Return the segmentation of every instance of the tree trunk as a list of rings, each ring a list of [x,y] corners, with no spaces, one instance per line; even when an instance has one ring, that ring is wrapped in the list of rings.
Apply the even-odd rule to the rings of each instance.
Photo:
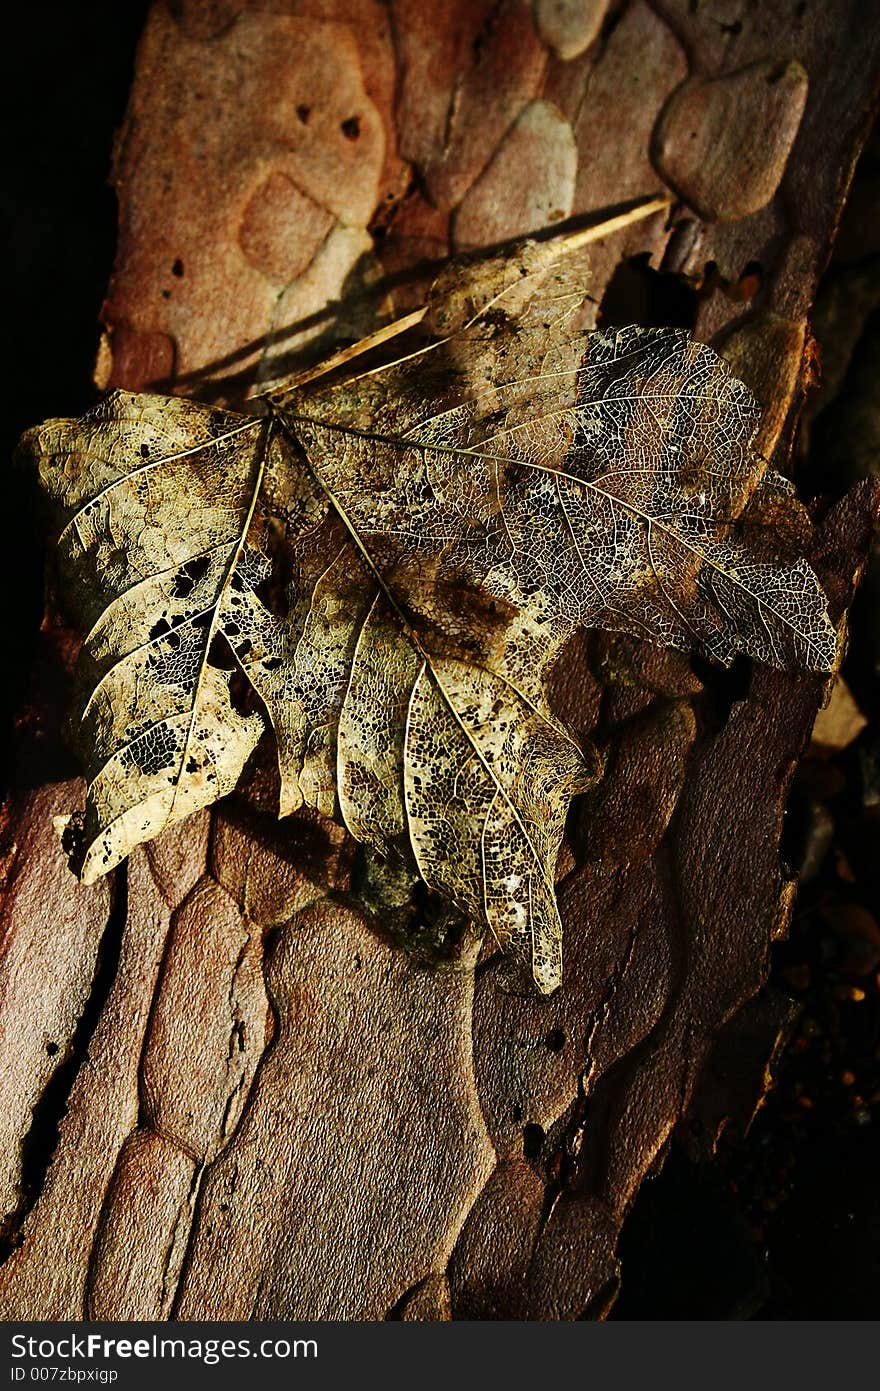
[[[491,955],[474,974],[428,970],[370,924],[352,896],[353,846],[341,829],[313,814],[276,821],[271,749],[266,748],[236,794],[135,852],[113,882],[82,888],[70,876],[51,826],[82,794],[70,781],[12,794],[13,842],[3,912],[3,1194],[9,1254],[0,1272],[3,1319],[572,1318],[604,1314],[619,1283],[615,1249],[623,1219],[675,1130],[695,1154],[709,1155],[727,1116],[748,1117],[761,1099],[766,1063],[790,1019],[784,1000],[761,995],[771,942],[786,932],[794,886],[777,853],[788,785],[824,694],[823,680],[739,664],[727,675],[631,640],[591,633],[568,648],[554,688],[560,714],[609,748],[609,772],[597,791],[575,805],[558,882],[568,959],[564,988],[545,1003],[499,993]],[[587,323],[681,323],[724,353],[765,406],[760,447],[783,470],[815,358],[807,318],[878,85],[880,27],[855,0],[798,8],[773,0],[729,22],[723,4],[417,0],[155,0],[146,28],[113,170],[120,204],[120,246],[106,302],[98,385],[180,391],[220,401],[370,330],[373,315],[420,302],[426,262],[604,211],[668,185],[680,200],[668,224],[662,214],[595,246]],[[849,601],[878,501],[869,483],[826,514],[812,554],[837,618]],[[74,640],[57,627],[44,640],[64,665]]]

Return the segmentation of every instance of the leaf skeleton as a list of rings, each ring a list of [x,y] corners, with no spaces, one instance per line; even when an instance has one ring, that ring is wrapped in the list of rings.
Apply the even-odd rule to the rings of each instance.
[[[785,537],[800,507],[792,490],[753,447],[761,409],[720,357],[681,330],[633,327],[582,332],[571,327],[583,271],[548,243],[527,243],[512,253],[446,269],[423,308],[302,374],[250,399],[246,415],[183,398],[112,392],[79,421],[50,420],[23,438],[62,520],[57,552],[65,600],[85,635],[76,678],[75,742],[88,778],[87,804],[71,862],[86,883],[111,870],[137,845],[233,790],[268,723],[277,743],[281,816],[304,804],[341,819],[358,842],[418,875],[504,948],[509,985],[549,994],[561,980],[561,928],[552,879],[571,798],[600,775],[599,756],[553,715],[544,683],[561,650],[576,628],[599,627],[730,662],[738,652],[777,666],[831,671],[838,643],[819,581],[803,557],[786,553]],[[429,341],[394,361],[352,373],[353,359],[422,322]],[[266,602],[280,550],[285,556],[285,602]],[[248,709],[232,698],[233,667],[258,697]],[[666,206],[660,198],[628,218]],[[233,661],[217,660],[219,642]]]

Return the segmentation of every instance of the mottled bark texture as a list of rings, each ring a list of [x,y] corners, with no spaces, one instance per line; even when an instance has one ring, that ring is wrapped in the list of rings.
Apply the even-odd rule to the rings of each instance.
[[[554,686],[560,714],[608,748],[606,780],[574,808],[558,886],[566,930],[566,985],[547,1004],[499,994],[491,955],[473,975],[419,965],[349,904],[354,850],[341,830],[313,815],[276,822],[270,749],[234,796],[137,852],[113,883],[80,888],[66,871],[51,819],[77,803],[77,786],[20,787],[8,805],[2,951],[2,1175],[7,1257],[0,1272],[2,1318],[572,1318],[607,1311],[618,1279],[615,1244],[631,1201],[677,1130],[695,1153],[709,1154],[727,1115],[749,1116],[787,1015],[775,1000],[757,1001],[772,941],[785,931],[794,886],[777,853],[787,786],[823,696],[823,681],[740,665],[727,677],[632,641],[591,633],[567,649]],[[667,185],[680,200],[668,231],[662,217],[601,242],[593,256],[593,320],[686,323],[728,356],[765,406],[762,447],[784,469],[794,424],[815,364],[808,315],[877,88],[880,28],[857,0],[751,6],[666,0],[574,5],[510,0],[156,0],[148,22],[115,164],[121,238],[107,300],[98,382],[234,400],[245,384],[369,329],[377,309],[403,312],[422,292],[416,264],[607,208]],[[820,521],[813,557],[838,615],[848,602],[867,544],[876,497],[869,482]],[[58,690],[71,640],[47,634],[44,684]],[[739,1034],[750,1066],[731,1070]]]

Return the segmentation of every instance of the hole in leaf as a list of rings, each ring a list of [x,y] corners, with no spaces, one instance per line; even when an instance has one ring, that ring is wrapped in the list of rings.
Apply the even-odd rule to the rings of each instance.
[[[229,643],[223,633],[219,632],[212,637],[207,659],[208,665],[218,670],[231,671],[238,670],[237,663]]]
[[[347,119],[341,123],[341,130],[346,139],[350,141],[354,141],[358,139],[360,134],[360,117],[354,116]]]
[[[231,676],[229,690],[230,704],[237,714],[244,716],[252,713],[259,707],[259,702],[249,682],[237,665]]]
[[[283,530],[275,525],[270,525],[264,538],[264,547],[270,559],[271,567],[267,576],[254,587],[254,593],[269,613],[279,618],[285,618],[289,611],[288,588],[293,577],[292,555],[290,548],[286,543]]]
[[[175,579],[172,592],[174,598],[183,599],[188,598],[194,587],[204,576],[209,568],[210,562],[207,557],[197,557],[185,563]]]

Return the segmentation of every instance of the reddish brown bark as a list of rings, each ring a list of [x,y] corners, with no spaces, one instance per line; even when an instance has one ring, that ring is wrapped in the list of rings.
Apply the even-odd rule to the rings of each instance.
[[[546,1004],[499,994],[489,957],[475,976],[421,967],[338,897],[350,888],[351,846],[338,828],[310,816],[275,822],[270,754],[237,795],[134,854],[114,887],[78,888],[64,868],[49,814],[75,804],[76,788],[55,786],[16,798],[4,922],[4,1202],[12,1251],[0,1273],[3,1318],[449,1318],[571,1318],[607,1310],[618,1275],[614,1248],[625,1213],[677,1127],[704,1154],[732,1107],[747,1115],[759,1095],[720,1093],[710,1064],[741,1030],[766,1058],[786,1025],[784,1010],[750,1003],[766,977],[769,944],[785,930],[794,888],[776,850],[787,789],[824,691],[820,680],[754,669],[742,691],[697,679],[683,657],[593,634],[571,647],[556,681],[559,710],[610,746],[609,776],[574,812],[559,893],[566,929],[566,986]],[[694,333],[721,347],[764,404],[763,448],[784,464],[811,365],[808,315],[877,85],[880,34],[853,0],[802,10],[767,3],[736,24],[683,0],[590,5],[566,24],[564,7],[490,2],[157,0],[148,23],[116,162],[121,241],[106,304],[100,382],[234,398],[244,382],[369,328],[368,286],[449,252],[502,240],[669,185],[681,199],[668,231],[661,216],[599,244],[593,257],[592,318],[624,297],[651,316],[650,277],[629,264],[639,254],[693,286]],[[848,602],[878,502],[868,484],[824,521],[814,554],[837,615]],[[33,1109],[67,1057],[78,1063],[50,1166],[33,1193],[22,1163]],[[418,274],[392,291],[401,312],[420,295]],[[95,996],[100,934],[112,971]],[[95,1017],[76,1033],[91,995]]]

